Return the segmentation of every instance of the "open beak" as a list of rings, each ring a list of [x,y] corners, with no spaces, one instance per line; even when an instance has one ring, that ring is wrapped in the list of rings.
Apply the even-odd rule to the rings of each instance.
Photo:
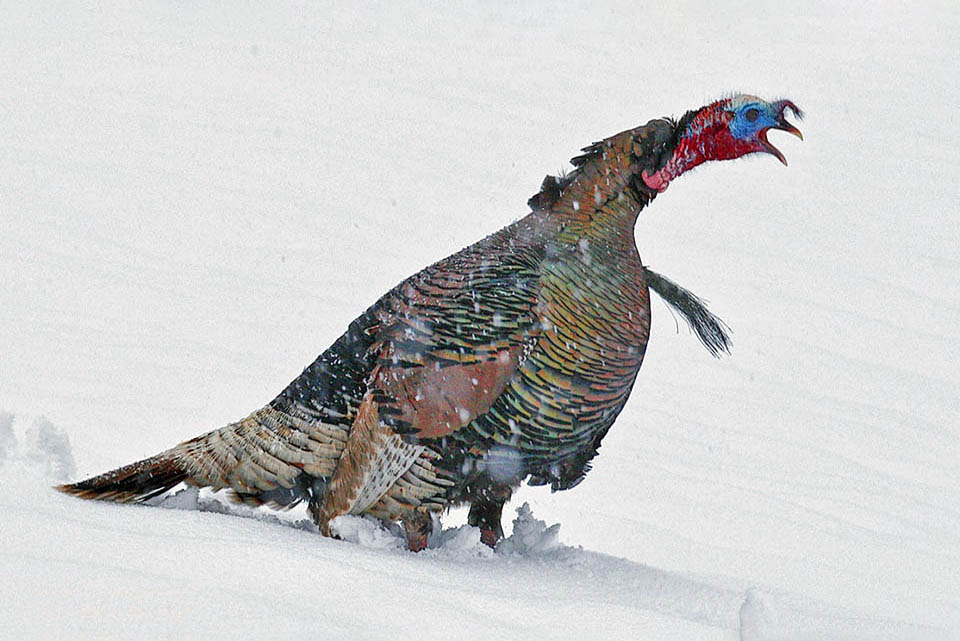
[[[777,158],[782,163],[786,166],[787,162],[782,153],[767,140],[767,132],[771,129],[781,130],[796,136],[801,140],[803,140],[802,132],[786,120],[785,112],[789,110],[798,118],[803,118],[803,113],[792,101],[786,100],[781,100],[776,103],[779,115],[777,124],[760,132],[758,138],[766,150]]]

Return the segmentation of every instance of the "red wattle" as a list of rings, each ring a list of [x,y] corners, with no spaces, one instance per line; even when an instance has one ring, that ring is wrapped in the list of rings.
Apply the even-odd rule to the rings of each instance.
[[[646,169],[641,172],[641,177],[643,181],[648,187],[657,191],[658,192],[662,192],[666,190],[669,184],[669,179],[663,175],[663,171],[658,171],[653,174],[649,174]]]

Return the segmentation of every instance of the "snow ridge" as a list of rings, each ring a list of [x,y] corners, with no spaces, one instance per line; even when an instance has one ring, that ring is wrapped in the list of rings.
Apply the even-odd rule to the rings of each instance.
[[[539,619],[555,638],[581,638],[592,631],[606,638],[626,638],[618,619],[652,630],[684,631],[691,638],[727,638],[734,633],[742,641],[923,639],[931,631],[892,621],[878,621],[811,602],[792,595],[693,578],[562,544],[559,526],[536,518],[528,502],[517,507],[511,533],[493,551],[481,543],[479,529],[466,525],[435,529],[426,551],[416,554],[406,551],[401,527],[364,517],[341,516],[332,528],[342,541],[321,538],[304,511],[277,512],[235,504],[225,494],[181,486],[156,499],[147,507],[82,501],[55,493],[49,484],[62,481],[75,468],[68,436],[44,417],[27,420],[0,411],[0,513],[19,515],[19,535],[4,542],[6,550],[18,550],[12,567],[28,590],[13,592],[11,582],[0,588],[0,620],[13,621],[19,631],[32,629],[15,604],[26,594],[32,607],[82,597],[93,602],[108,602],[116,588],[116,571],[159,573],[180,584],[191,585],[210,567],[217,565],[220,582],[243,584],[255,576],[259,591],[283,593],[288,587],[287,567],[336,583],[338,592],[325,596],[324,613],[338,607],[349,613],[360,594],[389,593],[399,583],[415,582],[429,599],[451,600],[440,612],[463,625],[462,604],[470,602],[507,615],[505,620],[479,622],[477,633],[495,628],[517,636]],[[38,567],[71,567],[69,559],[88,558],[89,569],[67,581],[36,581]],[[224,607],[222,593],[198,586],[181,593],[215,611]],[[144,607],[159,608],[165,593],[153,592],[148,583],[127,585]],[[164,633],[189,637],[195,630],[187,621],[171,621]],[[381,605],[400,619],[410,606],[402,600]],[[241,560],[257,549],[270,552],[253,568]],[[557,620],[543,620],[545,610],[568,613]],[[74,523],[68,531],[54,525],[65,517]],[[184,553],[194,562],[167,565]],[[371,638],[382,638],[367,624],[363,633]],[[121,610],[118,617],[137,616],[135,610]],[[338,618],[331,629],[350,624]]]

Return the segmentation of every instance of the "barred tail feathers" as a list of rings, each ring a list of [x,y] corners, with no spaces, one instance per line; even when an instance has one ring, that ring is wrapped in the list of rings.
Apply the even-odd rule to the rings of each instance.
[[[186,441],[160,454],[77,483],[58,486],[59,490],[82,498],[126,502],[142,502],[159,495],[181,482],[216,489],[232,489],[237,500],[254,505],[266,503],[279,507],[290,507],[322,491],[338,460],[347,436],[345,428],[299,417],[267,407],[257,411],[244,419]]]
[[[144,502],[170,489],[188,479],[188,475],[169,450],[160,454],[76,483],[56,486],[59,491],[85,499],[102,500],[121,502]]]

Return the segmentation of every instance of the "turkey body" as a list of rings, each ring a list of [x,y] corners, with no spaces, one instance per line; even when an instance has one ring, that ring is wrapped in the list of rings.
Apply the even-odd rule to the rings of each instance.
[[[642,362],[650,328],[649,291],[633,232],[638,213],[653,195],[630,179],[633,135],[626,134],[594,146],[573,175],[559,183],[548,178],[528,216],[403,281],[357,318],[344,335],[267,406],[283,420],[288,417],[339,432],[326,440],[331,449],[328,465],[297,480],[296,487],[319,488],[309,494],[314,514],[318,514],[350,433],[366,405],[376,405],[376,421],[391,444],[382,450],[402,459],[394,470],[361,499],[339,505],[338,512],[368,513],[394,521],[413,510],[440,509],[465,501],[503,498],[524,479],[560,490],[575,486],[585,475],[601,441],[626,402]],[[249,496],[257,501],[273,495],[268,492]],[[375,472],[390,465],[385,461],[374,466]]]
[[[282,415],[322,424],[337,415],[343,443],[367,394],[380,397],[378,419],[406,444],[423,447],[410,469],[369,512],[387,519],[399,518],[412,502],[445,507],[493,486],[515,486],[528,476],[533,483],[550,483],[553,489],[567,489],[581,480],[601,440],[625,404],[641,364],[650,328],[649,292],[632,233],[623,242],[613,233],[605,242],[550,211],[540,210],[402,282],[352,323],[347,332],[271,402],[270,408]],[[627,221],[639,203],[627,196],[610,205]]]
[[[664,179],[648,184],[649,174],[662,171],[686,124],[662,118],[585,147],[572,173],[559,179],[547,176],[524,218],[404,280],[355,319],[343,334],[269,404],[242,420],[187,441],[153,457],[59,489],[86,498],[136,502],[150,499],[181,482],[231,491],[242,502],[287,507],[306,500],[322,534],[331,534],[330,522],[341,514],[368,514],[387,520],[404,520],[411,550],[425,547],[431,513],[465,502],[471,505],[469,522],[480,527],[484,541],[493,546],[502,535],[500,515],[504,502],[522,481],[564,490],[581,482],[605,435],[627,401],[644,357],[650,326],[650,283],[703,335],[702,326],[712,327],[719,347],[726,348],[726,335],[696,297],[642,266],[633,229],[640,211],[665,187]]]

